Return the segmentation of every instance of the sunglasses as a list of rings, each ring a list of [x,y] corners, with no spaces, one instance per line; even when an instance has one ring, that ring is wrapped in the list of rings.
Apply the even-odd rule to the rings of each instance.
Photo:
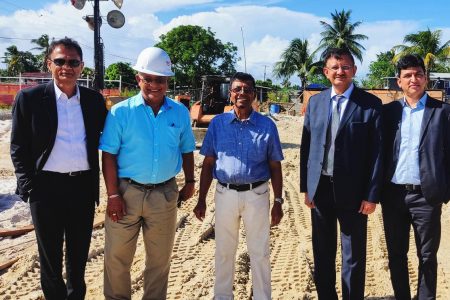
[[[67,63],[68,66],[74,68],[80,66],[81,62],[80,60],[75,59],[71,59],[67,60],[62,58],[57,58],[53,60],[52,59],[48,59],[53,62],[56,66],[61,67],[65,65]]]
[[[239,86],[240,87],[236,87],[230,90],[232,91],[232,92],[237,94],[238,93],[242,91],[242,93],[247,94],[253,93],[254,91],[254,89],[249,87]]]
[[[150,85],[152,83],[159,84],[163,84],[167,82],[167,78],[165,77],[160,77],[160,76],[152,78],[146,78],[139,75],[140,80],[146,85]]]

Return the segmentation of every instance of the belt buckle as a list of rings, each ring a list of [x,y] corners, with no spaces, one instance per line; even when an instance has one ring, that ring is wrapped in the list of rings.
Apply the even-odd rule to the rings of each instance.
[[[67,174],[72,177],[76,176],[80,174],[80,171],[72,171]]]

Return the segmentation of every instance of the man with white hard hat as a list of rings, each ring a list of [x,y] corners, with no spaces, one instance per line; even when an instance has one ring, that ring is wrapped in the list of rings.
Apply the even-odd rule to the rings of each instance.
[[[168,86],[168,78],[173,75],[170,58],[164,50],[151,46],[141,52],[133,69],[137,71],[136,79],[140,88],[140,93],[113,106],[107,117],[99,148],[103,151],[103,171],[108,197],[105,225],[105,251],[104,294],[106,299],[131,299],[131,282],[130,271],[140,230],[142,229],[146,253],[144,276],[144,293],[142,299],[166,299],[171,254],[176,228],[177,202],[179,198],[183,200],[189,199],[194,194],[194,165],[193,152],[195,144],[189,113],[184,105],[165,96]],[[184,172],[185,184],[179,192],[175,177],[180,171],[182,167]]]

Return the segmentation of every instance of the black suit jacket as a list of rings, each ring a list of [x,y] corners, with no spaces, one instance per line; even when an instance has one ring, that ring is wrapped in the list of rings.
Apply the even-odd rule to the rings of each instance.
[[[32,88],[21,90],[16,96],[12,111],[11,155],[17,179],[17,188],[16,192],[24,201],[28,200],[29,193],[33,188],[33,180],[37,173],[42,170],[52,150],[55,141],[58,123],[55,91],[53,81]],[[94,90],[79,86],[80,94],[80,101],[86,133],[86,143],[89,166],[97,175],[92,185],[94,196],[98,204],[99,188],[99,160],[98,151],[99,139],[107,113],[103,96]]]
[[[337,206],[343,208],[359,208],[362,200],[378,203],[380,199],[380,190],[382,183],[382,142],[381,115],[382,105],[380,99],[369,93],[355,87],[351,95],[341,120],[335,141],[334,171],[333,176]],[[326,137],[330,112],[331,88],[311,97],[305,115],[300,154],[300,186],[301,192],[308,192],[309,199],[314,200],[321,175],[325,151]]]
[[[421,127],[419,146],[419,163],[420,177],[422,192],[426,200],[431,204],[435,204],[449,201],[450,197],[450,105],[446,103],[427,96]],[[401,137],[401,125],[403,106],[402,100],[398,100],[383,106],[385,153],[385,171],[384,185],[389,185],[394,174],[398,162]],[[389,201],[389,195],[383,194],[383,201]]]

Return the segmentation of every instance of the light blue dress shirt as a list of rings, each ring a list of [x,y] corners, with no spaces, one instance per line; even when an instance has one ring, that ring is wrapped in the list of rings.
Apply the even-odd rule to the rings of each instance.
[[[213,170],[213,176],[220,182],[234,184],[244,184],[253,183],[259,181],[267,181],[270,177],[269,160],[276,161],[280,161],[284,159],[278,133],[276,126],[272,120],[254,111],[251,113],[249,119],[241,121],[236,117],[234,110],[215,116],[208,128],[200,153],[205,156],[210,156],[216,158],[215,166]]]
[[[139,94],[113,106],[108,114],[103,132],[100,141],[99,149],[106,152],[117,155],[118,173],[118,178],[130,178],[140,183],[147,184],[155,184],[168,180],[180,172],[182,165],[182,153],[189,153],[196,149],[189,113],[186,107],[182,104],[166,97],[156,117],[151,108],[145,102],[140,92]]]
[[[421,128],[424,111],[427,98],[426,92],[419,100],[415,108],[411,108],[407,103],[405,99],[403,99],[403,107],[401,125],[401,138],[398,161],[392,180],[393,183],[398,184],[409,184],[420,185],[419,153],[419,148]]]

